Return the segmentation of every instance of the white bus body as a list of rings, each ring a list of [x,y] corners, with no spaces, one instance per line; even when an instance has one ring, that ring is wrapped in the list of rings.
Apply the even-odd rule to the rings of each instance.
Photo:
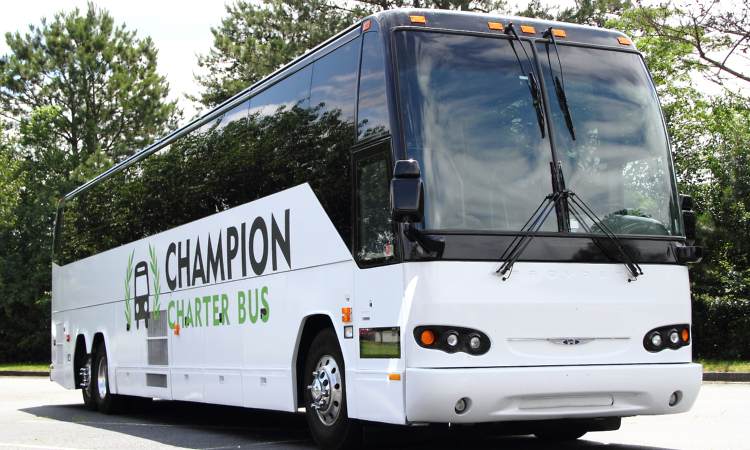
[[[702,370],[692,362],[690,344],[653,352],[643,348],[650,330],[691,322],[688,271],[686,265],[640,262],[644,274],[630,283],[626,267],[618,262],[519,260],[507,281],[496,272],[501,261],[455,258],[394,261],[373,267],[358,265],[356,254],[342,238],[310,184],[304,183],[62,265],[52,264],[52,380],[70,389],[97,384],[99,373],[85,368],[99,348],[106,348],[108,394],[210,403],[294,412],[304,405],[302,392],[307,386],[304,357],[316,332],[326,328],[334,331],[344,360],[347,418],[396,424],[488,422],[619,417],[686,412],[698,396]],[[463,327],[485,334],[487,349],[482,355],[425,348],[415,330],[435,325],[438,340],[445,339],[440,327]],[[410,22],[407,13],[387,13],[367,20],[392,21]],[[451,14],[422,12],[429,21],[450,20]],[[458,19],[486,21],[481,15],[456,15]],[[396,353],[385,357],[369,357],[372,350]]]

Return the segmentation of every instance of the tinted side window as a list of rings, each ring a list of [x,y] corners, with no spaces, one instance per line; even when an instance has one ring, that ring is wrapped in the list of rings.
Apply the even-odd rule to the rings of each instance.
[[[293,74],[254,96],[250,101],[250,115],[258,117],[274,116],[284,111],[289,111],[296,107],[304,109],[308,107],[312,69],[308,66]]]
[[[356,100],[356,75],[359,39],[355,39],[226,113],[220,118],[181,138],[140,162],[125,169],[65,203],[61,229],[60,263],[66,264],[225,210],[306,182],[310,184],[346,244],[351,244],[351,180],[349,151],[355,140],[354,107]],[[310,93],[313,70],[316,74],[313,96],[316,106],[310,107]]]
[[[356,101],[356,79],[358,59],[359,39],[355,39],[316,61],[313,68],[313,82],[311,90],[311,114],[314,119],[311,132],[311,138],[305,141],[304,152],[308,152],[299,162],[300,167],[306,168],[310,174],[310,183],[324,208],[347,246],[351,246],[351,176],[349,151],[354,142],[354,109]]]
[[[358,51],[359,40],[354,40],[332,52],[315,62],[313,69],[313,74],[310,99],[310,106],[317,111],[319,115],[327,113],[338,114],[341,121],[350,122],[354,120],[354,110],[355,104]]]
[[[389,192],[390,180],[390,169],[388,161],[388,152],[382,150],[356,160],[356,208],[357,234],[356,257],[359,262],[368,263],[383,262],[394,258],[394,244],[395,238],[391,221]]]
[[[384,133],[389,130],[385,80],[385,63],[382,42],[378,32],[370,32],[363,35],[362,58],[359,90],[358,111],[358,138],[362,139],[374,135]]]

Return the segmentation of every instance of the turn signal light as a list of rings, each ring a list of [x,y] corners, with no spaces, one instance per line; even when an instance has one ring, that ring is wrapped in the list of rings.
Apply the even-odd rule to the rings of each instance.
[[[342,307],[342,322],[344,323],[348,323],[352,321],[351,318],[352,308],[350,307]]]
[[[426,24],[426,20],[425,16],[417,15],[411,15],[410,18],[411,23]]]
[[[619,44],[624,45],[631,45],[632,43],[632,42],[629,38],[621,36],[617,38]]]
[[[552,32],[552,33],[554,37],[565,38],[566,36],[566,31],[562,29],[554,29],[553,27]]]
[[[683,342],[688,342],[689,340],[690,335],[689,330],[688,328],[684,328],[681,333],[681,338]]]
[[[425,346],[430,346],[434,344],[436,338],[434,332],[428,329],[424,329],[420,335],[420,342]]]

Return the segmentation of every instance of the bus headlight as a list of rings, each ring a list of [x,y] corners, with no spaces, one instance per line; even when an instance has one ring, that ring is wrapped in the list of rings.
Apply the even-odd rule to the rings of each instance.
[[[661,346],[663,342],[663,340],[660,333],[658,332],[653,332],[651,335],[650,340],[653,347],[658,349],[662,347]]]
[[[490,341],[487,335],[480,331],[468,328],[443,325],[427,325],[414,327],[414,337],[418,345],[423,348],[441,350],[448,353],[464,352],[473,355],[481,355],[489,351],[490,345]]]
[[[653,353],[661,351],[668,348],[674,350],[678,349],[684,346],[689,345],[690,341],[690,334],[689,325],[685,324],[673,325],[664,326],[650,330],[644,337],[643,342],[644,348],[648,351]]]

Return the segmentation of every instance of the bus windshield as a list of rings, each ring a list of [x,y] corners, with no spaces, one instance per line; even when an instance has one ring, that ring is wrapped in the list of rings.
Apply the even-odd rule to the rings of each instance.
[[[398,67],[401,107],[408,156],[420,161],[425,187],[425,229],[457,231],[519,231],[544,197],[552,191],[550,138],[541,134],[527,81],[534,57],[530,43],[505,39],[433,32],[397,32]],[[558,44],[559,60],[551,44],[539,43],[536,48],[546,88],[550,124],[567,186],[586,202],[615,234],[678,236],[681,231],[667,138],[654,89],[639,54]],[[563,79],[576,139],[572,138],[553,88],[555,77]],[[595,223],[582,224],[570,216],[570,233],[601,230]],[[558,231],[555,214],[550,215],[540,231]]]

